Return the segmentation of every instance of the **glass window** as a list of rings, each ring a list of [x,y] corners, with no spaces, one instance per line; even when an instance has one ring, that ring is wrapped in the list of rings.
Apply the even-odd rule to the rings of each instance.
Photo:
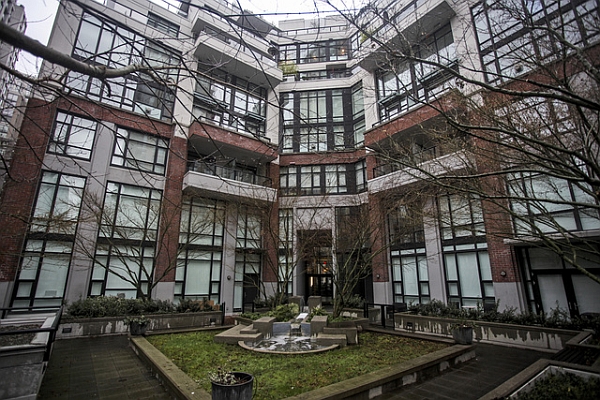
[[[44,171],[42,175],[41,181],[33,213],[32,222],[30,226],[30,232],[56,233],[74,235],[77,227],[83,196],[84,187],[86,182],[85,178],[53,172]]]
[[[103,21],[84,13],[76,42],[73,51],[74,57],[94,64],[117,68],[139,63],[151,66],[173,66],[174,68],[163,68],[155,71],[155,75],[165,79],[177,81],[179,58],[177,53],[117,25]],[[65,81],[72,93],[130,111],[151,117],[170,121],[174,102],[174,93],[170,86],[158,83],[149,75],[142,73],[134,73],[124,77],[101,80],[70,71]]]
[[[48,152],[86,160],[90,159],[96,131],[97,127],[97,123],[89,119],[76,116],[59,111],[57,114],[54,128],[49,143]]]
[[[281,94],[282,119],[283,123],[281,152],[315,152],[343,150],[354,148],[364,141],[364,110],[362,104],[362,91],[359,84],[356,88],[288,93]],[[352,107],[353,102],[360,103]]]
[[[180,226],[180,244],[188,246],[198,245],[205,246],[222,246],[223,242],[224,231],[225,207],[223,203],[215,200],[200,198],[184,198],[182,208],[182,214]]]
[[[163,138],[121,128],[117,129],[115,145],[111,164],[139,170],[149,172],[164,174],[166,168],[168,148],[168,140]]]
[[[12,307],[47,306],[54,307],[62,304],[70,264],[73,242],[29,239],[26,243],[19,273],[15,283]]]
[[[155,241],[157,236],[162,194],[160,190],[110,182],[107,185],[100,231],[100,237],[119,239],[127,239],[147,241]]]
[[[168,36],[172,37],[177,38],[179,33],[179,27],[178,25],[159,16],[153,13],[149,12],[147,20],[147,25],[154,28],[159,31],[166,34]]]

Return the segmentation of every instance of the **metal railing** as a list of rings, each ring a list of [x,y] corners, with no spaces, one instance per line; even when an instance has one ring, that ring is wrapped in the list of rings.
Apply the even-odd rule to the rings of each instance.
[[[423,150],[408,157],[399,157],[399,162],[390,162],[383,164],[379,165],[373,169],[374,175],[375,178],[383,176],[394,172],[403,170],[411,166],[415,166],[422,163],[437,158],[437,152],[435,146]]]
[[[0,336],[17,335],[33,333],[48,333],[48,339],[44,345],[45,348],[43,361],[47,362],[49,360],[53,344],[56,338],[56,334],[64,308],[62,307],[27,307],[5,308],[0,308],[2,317],[2,319],[5,319],[6,315],[10,313],[16,312],[20,315],[27,316],[36,313],[52,311],[56,312],[54,321],[50,327],[29,329],[0,331]]]
[[[191,171],[233,180],[267,187],[271,187],[272,183],[271,179],[267,177],[259,175],[250,171],[238,168],[215,165],[208,164],[201,161],[192,161],[188,163],[188,171]]]

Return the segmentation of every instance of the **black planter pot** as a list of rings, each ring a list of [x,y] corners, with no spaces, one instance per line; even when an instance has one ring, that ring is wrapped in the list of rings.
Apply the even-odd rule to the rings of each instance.
[[[233,372],[231,373],[243,383],[229,385],[223,384],[212,381],[212,400],[251,400],[253,396],[253,387],[254,377],[250,374],[242,372]]]
[[[472,344],[473,342],[473,328],[471,327],[461,327],[453,330],[452,333],[454,339],[457,344]]]
[[[144,335],[146,331],[147,327],[147,324],[145,323],[131,322],[130,325],[130,334],[133,335]]]

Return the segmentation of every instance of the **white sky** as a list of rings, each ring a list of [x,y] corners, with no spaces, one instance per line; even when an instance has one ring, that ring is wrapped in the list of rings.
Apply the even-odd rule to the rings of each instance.
[[[318,9],[322,12],[331,8],[326,5],[323,0],[238,0],[242,8],[251,11],[256,14],[267,13],[276,13],[280,15],[263,15],[264,20],[274,23],[278,20],[285,19],[296,19],[300,18],[311,19],[316,15],[306,14],[293,14],[312,12]],[[47,45],[59,0],[18,0],[18,4],[24,5],[27,22],[27,35]],[[28,74],[36,74],[40,63],[36,58],[22,50],[17,65],[17,69]],[[332,0],[331,3],[342,9],[353,8],[355,3],[360,4],[363,0]]]

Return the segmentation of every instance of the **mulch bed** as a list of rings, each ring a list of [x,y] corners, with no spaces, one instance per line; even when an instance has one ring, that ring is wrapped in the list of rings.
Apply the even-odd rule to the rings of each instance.
[[[24,333],[22,334],[16,333],[14,334],[4,335],[0,335],[0,347],[4,346],[21,345],[30,343],[34,337],[36,333]],[[21,330],[34,329],[40,328],[39,324],[34,325],[27,325],[5,326],[0,326],[0,332],[13,331],[17,332]]]

